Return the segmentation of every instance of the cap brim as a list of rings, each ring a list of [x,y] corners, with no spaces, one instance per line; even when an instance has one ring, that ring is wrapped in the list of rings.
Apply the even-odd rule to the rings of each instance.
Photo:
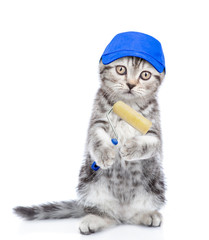
[[[163,65],[155,59],[149,55],[145,53],[141,52],[129,51],[119,51],[117,52],[116,52],[108,54],[102,56],[102,62],[105,66],[106,65],[118,59],[123,57],[130,56],[138,57],[144,59],[152,65],[158,72],[162,73],[165,68],[165,66]]]

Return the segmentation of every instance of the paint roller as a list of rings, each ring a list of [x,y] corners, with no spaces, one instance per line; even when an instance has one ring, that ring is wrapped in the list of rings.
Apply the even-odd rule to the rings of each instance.
[[[113,106],[107,113],[106,115],[109,123],[114,133],[115,137],[116,138],[112,138],[111,140],[114,145],[117,145],[118,143],[118,136],[116,131],[109,117],[109,116],[112,111],[122,119],[137,130],[142,134],[145,135],[148,131],[152,125],[152,122],[136,111],[128,105],[121,101],[117,101]],[[100,167],[96,165],[96,162],[94,162],[91,167],[93,170],[97,171]]]

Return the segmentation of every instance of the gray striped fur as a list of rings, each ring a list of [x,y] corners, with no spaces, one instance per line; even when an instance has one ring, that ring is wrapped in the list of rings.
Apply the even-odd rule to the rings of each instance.
[[[78,189],[78,200],[74,201],[58,203],[52,203],[44,205],[31,207],[19,207],[15,208],[15,212],[20,216],[30,220],[37,219],[80,217],[84,216],[79,229],[82,234],[90,234],[112,225],[121,223],[140,224],[152,226],[160,226],[162,219],[162,215],[157,211],[165,204],[165,190],[164,175],[162,169],[162,144],[159,109],[157,99],[157,91],[164,77],[164,72],[160,73],[147,62],[142,59],[134,57],[124,57],[104,66],[101,61],[99,66],[101,85],[96,95],[89,127],[84,160],[80,171]],[[113,113],[110,117],[119,135],[119,144],[116,146],[112,145],[111,138],[114,137],[112,130],[106,118],[107,111],[119,100],[123,101],[150,120],[152,121],[152,126],[146,136],[143,136]],[[116,71],[116,65],[126,66],[127,74],[123,75],[119,75]],[[140,78],[141,72],[145,70],[151,72],[151,78],[146,81]],[[99,171],[95,171],[91,169],[91,165],[95,160],[100,167]],[[132,89],[130,90],[127,83],[132,84]]]

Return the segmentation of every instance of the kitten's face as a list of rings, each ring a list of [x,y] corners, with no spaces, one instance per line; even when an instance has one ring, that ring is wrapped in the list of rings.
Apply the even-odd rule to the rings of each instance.
[[[114,97],[114,96],[121,99],[128,100],[133,100],[138,98],[145,99],[149,98],[152,94],[156,92],[164,77],[164,73],[159,73],[151,64],[144,60],[140,58],[134,57],[125,57],[118,59],[111,63],[107,65],[103,65],[102,61],[100,61],[100,75],[103,85],[108,88],[108,92]]]

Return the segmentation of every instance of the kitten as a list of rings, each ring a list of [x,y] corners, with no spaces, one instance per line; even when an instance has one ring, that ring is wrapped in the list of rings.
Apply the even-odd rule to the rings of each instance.
[[[110,226],[122,223],[158,227],[162,221],[162,215],[158,212],[165,202],[165,191],[164,176],[161,165],[162,153],[161,133],[158,104],[156,96],[159,87],[164,77],[164,72],[160,73],[149,63],[141,58],[133,57],[124,57],[104,66],[101,60],[99,67],[100,72],[101,86],[97,93],[89,128],[85,154],[85,160],[81,168],[78,187],[78,200],[58,203],[51,203],[39,206],[25,207],[17,207],[13,210],[20,216],[29,220],[40,219],[71,218],[84,217],[81,221],[79,229],[82,234],[90,234]],[[110,116],[118,134],[119,142],[116,147],[111,143],[111,139],[114,135],[106,117],[108,110],[120,99],[150,120],[152,121],[152,127],[144,137],[136,130],[113,113]],[[91,170],[91,166],[94,160],[100,168],[98,171]]]

